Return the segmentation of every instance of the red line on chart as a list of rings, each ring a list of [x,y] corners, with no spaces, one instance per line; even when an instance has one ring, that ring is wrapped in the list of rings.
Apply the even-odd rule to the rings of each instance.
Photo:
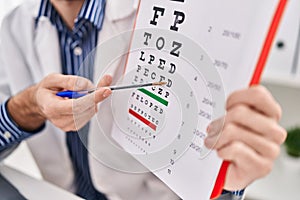
[[[140,115],[131,109],[129,109],[129,113],[135,117],[148,126],[155,131],[156,131],[156,127],[157,129],[156,125],[155,125]]]

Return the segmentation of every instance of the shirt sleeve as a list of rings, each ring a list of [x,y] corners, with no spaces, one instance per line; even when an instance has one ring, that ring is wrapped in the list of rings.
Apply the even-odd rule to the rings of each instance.
[[[232,191],[223,190],[222,195],[216,200],[243,200],[244,198],[244,191],[246,190],[242,189],[244,190]]]
[[[44,129],[45,125],[44,123],[40,128],[32,132],[27,132],[21,129],[12,119],[8,111],[7,110],[7,104],[8,100],[1,104],[0,105],[0,153],[4,150],[13,146],[19,143],[23,140],[35,134],[40,132]]]

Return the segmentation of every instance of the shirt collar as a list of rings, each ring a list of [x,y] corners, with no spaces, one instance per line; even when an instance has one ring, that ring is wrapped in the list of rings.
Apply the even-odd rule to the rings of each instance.
[[[99,30],[101,29],[104,16],[105,8],[105,0],[85,0],[81,9],[76,19],[75,20],[75,26],[83,20],[89,21],[91,23]],[[41,1],[37,17],[36,18],[36,25],[42,15],[50,19],[50,21],[56,25],[59,30],[62,30],[62,25],[63,23],[61,19],[53,6],[50,2],[50,0],[41,0]]]
[[[108,0],[106,3],[105,14],[105,18],[106,18],[110,21],[116,21],[125,18],[134,13],[138,8],[140,0]],[[32,11],[32,15],[36,20],[36,25],[38,22],[40,17],[39,17],[40,3],[36,3],[34,8]],[[40,1],[44,1],[46,0],[42,0]]]
[[[104,16],[105,6],[105,0],[85,0],[85,1],[81,9],[75,22],[76,23],[83,19],[88,21],[92,23],[98,30],[101,28]]]

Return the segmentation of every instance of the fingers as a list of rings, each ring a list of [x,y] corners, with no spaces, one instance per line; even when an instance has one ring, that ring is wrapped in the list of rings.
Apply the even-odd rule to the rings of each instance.
[[[113,92],[107,87],[103,87],[110,85],[112,80],[111,76],[106,75],[102,78],[98,85],[99,89],[97,90],[93,93],[77,99],[73,101],[72,111],[71,111],[74,117],[74,122],[70,122],[69,124],[65,124],[65,126],[69,129],[73,129],[77,130],[83,127],[94,115],[97,111],[97,109],[96,104],[102,101],[108,97]]]
[[[102,101],[111,95],[112,92],[108,86],[112,83],[112,77],[110,75],[106,75],[102,77],[102,78],[99,82],[97,86],[97,88],[99,88],[94,94],[94,101],[96,104]]]
[[[93,95],[91,94],[78,99],[74,99],[58,100],[49,102],[45,108],[44,112],[48,119],[57,127],[65,131],[73,131],[78,130],[84,126],[94,115],[96,112],[96,107],[95,107]]]
[[[232,143],[226,147],[218,151],[218,156],[224,159],[224,160],[231,161],[233,164],[238,166],[245,171],[251,171],[253,170],[252,166],[262,166],[259,168],[255,168],[258,169],[263,170],[259,176],[263,174],[265,174],[269,172],[271,168],[271,165],[266,168],[267,161],[265,161],[263,157],[258,155],[252,148],[248,146],[244,143],[236,141]]]
[[[278,121],[280,119],[281,115],[281,109],[279,105],[274,99],[272,96],[264,87],[260,86],[255,86],[248,89],[242,90],[235,92],[229,97],[227,102],[226,109],[230,109],[238,104],[244,104],[250,107],[252,107],[270,117]]]
[[[226,116],[211,123],[207,128],[208,136],[205,141],[205,145],[209,148],[216,150],[220,158],[231,162],[227,173],[228,177],[225,183],[225,188],[231,190],[243,189],[249,185],[254,180],[264,176],[270,172],[275,159],[279,154],[280,150],[280,146],[286,138],[286,132],[278,123],[281,113],[280,107],[269,93],[262,87],[255,87],[239,91],[232,94],[227,101],[227,112]]]
[[[103,87],[110,86],[110,85],[112,82],[112,77],[109,75],[104,75],[100,81],[99,82],[97,86],[98,88]]]
[[[79,113],[73,116],[62,116],[50,119],[51,122],[57,127],[61,129],[66,132],[69,131],[75,131],[80,130],[83,126],[87,124],[89,120],[93,117],[95,113],[95,109],[93,108],[89,108],[89,109],[83,112],[84,113]]]
[[[96,112],[95,107],[90,107],[89,109],[84,111],[85,112],[79,113],[76,115],[74,115],[74,120],[75,130],[79,130],[87,124],[90,119],[94,116]],[[72,127],[72,124],[71,125]]]
[[[53,89],[73,90],[77,91],[78,90],[84,90],[89,89],[94,87],[91,81],[87,79],[82,77],[69,75],[55,74],[50,74],[44,79],[43,79],[42,83],[41,83],[44,88]]]
[[[221,150],[227,146],[235,142],[235,141],[239,141],[253,149],[260,155],[264,157],[268,157],[272,159],[275,159],[279,154],[280,149],[279,146],[272,142],[268,142],[268,139],[265,138],[261,136],[257,133],[253,134],[254,133],[250,131],[239,126],[235,124],[229,124],[224,127],[224,128],[221,134],[220,135],[216,135],[210,136],[205,140],[205,144],[208,148],[212,149]]]
[[[112,77],[109,75],[105,75],[100,81],[98,85],[100,89],[95,91],[94,93],[78,99],[75,101],[76,105],[72,105],[73,101],[69,99],[64,99],[64,101],[57,101],[56,108],[62,111],[61,115],[68,115],[74,113],[82,112],[87,109],[102,101],[106,98],[111,95],[111,89],[103,87],[110,85],[112,81]],[[89,89],[94,87],[92,83],[87,79],[82,77],[57,74],[51,74],[46,77],[42,82],[42,87],[50,89],[57,88],[65,90],[72,90],[76,91]],[[54,97],[60,99],[60,97]],[[76,110],[72,110],[72,108],[75,109]],[[51,92],[55,93],[56,91]]]
[[[268,141],[271,141],[278,145],[282,144],[286,137],[286,130],[279,126],[275,121],[251,108],[244,105],[237,105],[229,110],[225,118],[221,118],[212,122],[207,129],[208,136],[206,140],[208,148],[219,148],[227,143],[229,143],[235,140],[240,140],[247,143],[255,148],[260,146],[258,144],[259,141],[262,146],[263,142],[257,138],[264,138]],[[250,144],[250,142],[254,142],[256,144]]]
[[[224,127],[225,120],[225,116],[223,117],[222,117],[218,119],[211,122],[207,128],[207,133],[208,133],[210,137],[217,135],[219,135]]]
[[[62,101],[57,101],[55,110],[60,110],[60,114],[63,115],[74,115],[81,114],[87,110],[96,108],[96,104],[102,101],[106,98],[111,94],[111,90],[109,88],[103,87],[104,88],[100,88],[93,93],[90,94],[77,99],[66,99]],[[55,108],[49,108],[52,110]]]
[[[271,118],[266,116],[259,112],[258,112],[252,108],[248,107],[244,105],[240,104],[233,107],[228,111],[226,116],[225,119],[225,124],[236,124],[240,126],[245,128],[245,129],[253,131],[254,134],[258,134],[269,139],[269,140],[273,141],[277,144],[282,144],[285,139],[286,132],[282,127],[278,125],[278,123]]]
[[[232,191],[237,190],[243,189],[255,180],[262,177],[266,176],[271,170],[273,166],[273,160],[268,159],[256,153],[252,148],[241,142],[236,141],[232,143],[226,147],[218,151],[218,156],[224,160],[231,161],[227,173],[227,177],[225,182],[224,189]]]
[[[101,102],[111,94],[110,88],[104,86],[110,85],[112,81],[112,76],[104,76],[101,80],[98,85],[100,88],[93,93],[87,95],[83,97],[76,99],[61,98],[55,95],[57,91],[62,90],[85,90],[91,88],[95,88],[89,80],[82,77],[74,76],[67,76],[59,74],[51,74],[41,81],[35,94],[35,98],[38,102],[38,106],[43,116],[53,123],[56,126],[64,131],[77,130],[83,127],[94,115],[97,111],[97,103]]]
[[[73,81],[77,81],[75,83],[75,85],[73,90],[75,91],[86,90],[95,88],[94,84],[89,80],[83,77],[79,77],[75,76],[77,77],[70,77],[70,79],[72,79],[68,84],[70,85],[70,89],[72,87],[73,83]]]
[[[110,88],[106,87],[103,87],[99,88],[96,92],[95,90],[94,97],[94,102],[95,104],[99,103],[111,95],[112,91],[111,92]]]
[[[94,97],[93,99],[93,94],[92,94],[76,99],[73,100],[72,109],[72,113],[75,115],[81,114],[85,112],[86,110],[93,109],[95,108]]]

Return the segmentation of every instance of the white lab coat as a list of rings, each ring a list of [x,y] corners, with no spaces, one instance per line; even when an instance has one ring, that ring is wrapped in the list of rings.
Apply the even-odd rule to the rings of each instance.
[[[1,43],[0,54],[2,58],[0,65],[0,102],[17,93],[31,85],[39,82],[42,78],[51,73],[60,73],[61,69],[59,43],[56,30],[47,18],[41,17],[35,30],[34,26],[39,6],[39,1],[24,4],[13,11],[4,19],[1,34]],[[110,199],[137,200],[141,199],[146,200],[162,199],[165,200],[178,198],[173,192],[154,176],[150,173],[140,174],[136,175],[124,173],[106,167],[96,160],[94,156],[90,156],[90,168],[93,181],[97,189],[107,194]],[[51,123],[47,123],[45,130],[27,140],[30,149],[44,179],[70,191],[74,190],[73,183],[74,175],[69,157],[65,139],[65,133],[52,125]],[[136,4],[134,0],[108,0],[103,28],[99,35],[99,43],[105,41],[111,37],[123,31],[132,29],[136,11]],[[105,148],[105,142],[97,132],[98,129],[96,120],[93,118],[90,125],[89,144],[93,149],[93,154],[102,153]],[[119,48],[113,51],[120,52],[128,48],[128,40],[119,42]],[[105,123],[109,129],[111,125],[111,120],[108,116]],[[95,76],[98,76],[99,67],[95,67]],[[129,159],[128,164],[135,161]],[[99,110],[104,113],[105,107],[103,104],[104,110]]]

